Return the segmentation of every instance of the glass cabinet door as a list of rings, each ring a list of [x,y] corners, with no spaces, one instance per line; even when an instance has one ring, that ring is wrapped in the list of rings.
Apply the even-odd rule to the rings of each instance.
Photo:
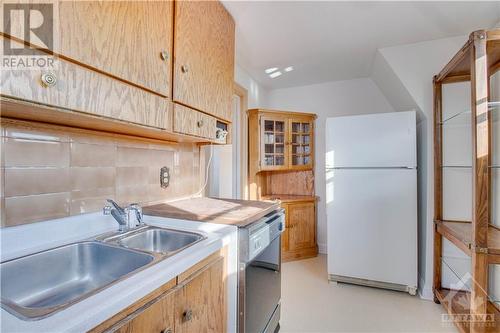
[[[281,119],[261,118],[261,129],[262,133],[261,136],[262,140],[261,151],[261,169],[273,170],[287,168],[287,157],[285,151],[285,144],[286,128],[287,124],[285,119]]]
[[[296,168],[300,169],[312,166],[312,161],[313,157],[312,155],[313,137],[313,128],[312,122],[296,120],[292,119],[290,122],[290,155],[291,159],[290,164],[291,168]]]

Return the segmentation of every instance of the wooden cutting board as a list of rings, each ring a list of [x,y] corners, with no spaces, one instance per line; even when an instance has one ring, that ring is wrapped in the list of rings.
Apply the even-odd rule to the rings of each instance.
[[[159,204],[143,207],[143,214],[164,217],[214,223],[235,225],[239,227],[243,227],[248,225],[280,207],[280,203],[276,201],[259,201],[211,198],[203,197],[183,200],[172,202]]]

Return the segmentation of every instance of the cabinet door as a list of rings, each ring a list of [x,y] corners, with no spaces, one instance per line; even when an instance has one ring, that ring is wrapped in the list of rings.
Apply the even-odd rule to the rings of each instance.
[[[122,322],[111,328],[108,332],[129,333],[174,333],[174,317],[175,297],[175,293],[172,292],[162,296],[152,304],[148,304],[144,309],[140,309]]]
[[[60,46],[62,55],[158,93],[164,96],[169,96],[172,58],[173,2],[168,1],[59,1]]]
[[[134,87],[76,64],[60,59],[57,63],[55,69],[49,72],[41,70],[29,69],[0,70],[0,85],[2,95],[36,103],[55,107],[61,109],[66,109],[153,127],[171,129],[171,117],[172,111],[167,99]],[[42,77],[48,74],[56,80],[52,86],[42,83]],[[0,36],[1,43],[4,37]]]
[[[224,276],[224,258],[218,260],[185,284],[176,294],[175,319],[175,323],[176,333],[205,332],[211,332],[218,333],[226,331],[226,310]]]
[[[313,158],[314,160],[313,151],[313,122],[308,120],[300,119],[292,119],[289,120],[289,139],[290,169],[311,169],[313,165]]]
[[[288,204],[287,215],[290,224],[288,232],[289,241],[288,239],[289,250],[293,251],[299,249],[313,247],[316,245],[315,234],[316,227],[315,222],[315,203],[298,203],[296,204]]]
[[[260,122],[260,170],[284,170],[288,168],[288,156],[286,146],[287,122],[285,118],[279,118],[261,117]]]
[[[216,1],[175,1],[175,17],[174,36],[175,40],[174,57],[174,71],[173,100],[180,103],[210,114],[227,121],[231,121],[232,109],[232,100],[234,77],[234,39],[235,27],[233,19],[220,2]]]

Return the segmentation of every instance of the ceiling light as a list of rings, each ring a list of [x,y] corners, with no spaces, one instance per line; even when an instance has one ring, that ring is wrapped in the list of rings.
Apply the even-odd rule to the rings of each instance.
[[[267,68],[265,71],[266,74],[269,74],[274,72],[278,70],[278,69],[277,67],[273,67],[271,68]]]
[[[290,67],[286,67],[284,70],[285,72],[289,72],[294,70],[293,66],[288,66]]]
[[[270,78],[275,78],[283,74],[282,73],[281,71],[277,71],[275,72],[274,72],[270,74],[269,75]]]

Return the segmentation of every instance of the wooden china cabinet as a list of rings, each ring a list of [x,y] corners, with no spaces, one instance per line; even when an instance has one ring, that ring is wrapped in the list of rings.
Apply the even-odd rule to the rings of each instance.
[[[318,250],[316,238],[316,199],[314,188],[314,122],[316,118],[316,114],[257,109],[248,110],[249,121],[249,198],[256,200],[279,200],[286,213],[286,228],[282,238],[282,259],[287,261],[312,257],[317,255]]]

